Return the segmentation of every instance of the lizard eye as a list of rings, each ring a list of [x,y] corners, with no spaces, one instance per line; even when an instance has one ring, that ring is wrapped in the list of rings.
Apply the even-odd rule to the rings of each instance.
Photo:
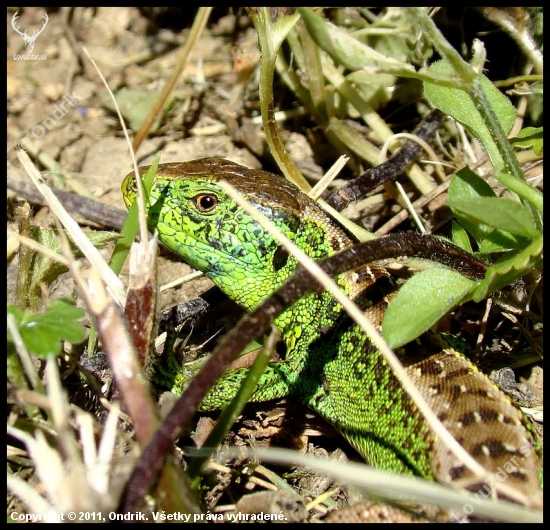
[[[206,213],[211,211],[215,209],[218,204],[218,199],[215,195],[211,194],[201,194],[194,197],[194,201],[196,206],[200,212]]]

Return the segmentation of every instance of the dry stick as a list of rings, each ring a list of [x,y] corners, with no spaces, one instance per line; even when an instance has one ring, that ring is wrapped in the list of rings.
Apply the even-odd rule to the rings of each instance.
[[[117,230],[121,229],[127,216],[127,211],[105,204],[97,200],[89,198],[59,189],[52,188],[52,192],[60,201],[68,212],[72,214],[77,214],[82,218],[95,223],[106,228],[113,228]],[[8,171],[8,189],[13,191],[19,196],[34,204],[38,204],[42,206],[48,206],[47,202],[37,190],[35,186],[25,180],[14,178],[12,172]]]
[[[424,195],[411,204],[415,211],[420,209],[436,197],[445,191],[450,186],[450,180],[441,184],[436,188],[427,194]],[[375,232],[375,236],[382,236],[389,233],[409,216],[409,210],[403,209]]]
[[[413,163],[415,159],[421,151],[421,147],[415,142],[409,141],[395,154],[386,162],[378,166],[370,168],[361,175],[330,195],[326,201],[333,208],[340,211],[352,201],[360,198],[379,185],[389,180],[393,180],[406,170],[409,165]],[[443,113],[436,109],[422,122],[418,126],[412,133],[425,140],[429,139],[433,135],[440,125],[444,117]]]

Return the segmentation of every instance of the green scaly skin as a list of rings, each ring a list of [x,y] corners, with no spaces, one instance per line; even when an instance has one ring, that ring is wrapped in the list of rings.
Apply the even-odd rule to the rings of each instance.
[[[222,178],[229,183],[314,260],[324,258],[353,245],[354,241],[310,199],[282,178],[262,171],[251,170],[218,157],[182,163],[160,165],[147,207],[148,222],[151,230],[157,229],[163,243],[192,266],[202,271],[231,298],[250,311],[280,286],[293,272],[297,264],[296,259],[283,253],[275,240],[221,190],[218,183]],[[450,459],[384,360],[328,293],[305,296],[275,320],[287,347],[286,360],[270,364],[260,380],[252,400],[260,402],[289,396],[305,404],[333,424],[369,463],[383,469],[451,482],[468,476],[461,465]],[[459,431],[456,437],[466,447],[471,436],[459,433],[474,423],[488,423],[488,433],[503,429],[508,455],[517,454],[522,443],[529,443],[529,435],[519,423],[517,413],[493,385],[467,361],[433,336],[411,346],[402,360],[423,394],[450,430]],[[336,281],[379,325],[386,306],[386,296],[390,283],[385,269],[371,266],[340,275]],[[202,410],[220,409],[235,393],[247,372],[244,368],[230,371],[214,386],[201,405]],[[470,450],[483,465],[496,470],[501,461],[496,458],[503,450],[488,434],[483,445],[478,439]],[[180,395],[189,377],[179,369],[163,369],[164,385]],[[134,177],[132,173],[124,179],[122,189],[126,205],[130,207],[136,195]],[[488,394],[479,414],[472,408],[472,395]],[[532,469],[517,480],[532,487]],[[528,465],[536,468],[536,458],[532,456]],[[459,410],[455,413],[450,405],[454,399]],[[140,168],[142,175],[149,168]]]

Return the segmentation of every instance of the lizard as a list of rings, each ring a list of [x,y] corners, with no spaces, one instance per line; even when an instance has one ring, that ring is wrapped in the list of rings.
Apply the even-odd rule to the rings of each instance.
[[[283,361],[270,363],[258,383],[251,400],[258,402],[288,397],[298,400],[332,424],[369,464],[385,470],[413,475],[476,491],[481,487],[472,474],[437,438],[379,352],[327,291],[304,296],[274,320],[287,349]],[[218,157],[159,165],[146,205],[149,230],[157,230],[162,243],[191,266],[205,273],[224,293],[249,312],[274,291],[294,272],[298,262],[221,189],[219,182],[224,179],[315,261],[352,247],[357,241],[313,200],[281,176],[243,166]],[[507,485],[519,493],[522,503],[539,509],[542,505],[539,477],[540,460],[522,414],[496,386],[465,357],[454,350],[436,332],[430,332],[396,351],[403,365],[442,423],[472,457],[491,474],[505,473]],[[396,290],[389,272],[376,262],[338,275],[338,285],[380,327],[388,301]],[[209,392],[201,404],[201,410],[218,410],[233,397],[246,373],[246,367],[229,370]],[[164,370],[159,380],[177,395],[181,395],[189,376],[182,370]],[[134,173],[128,174],[122,184],[123,199],[129,209],[137,194]],[[143,176],[149,167],[138,169]]]

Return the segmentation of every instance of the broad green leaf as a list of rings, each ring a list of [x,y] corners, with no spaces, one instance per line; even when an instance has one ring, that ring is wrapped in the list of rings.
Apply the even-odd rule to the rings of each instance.
[[[425,94],[432,104],[443,112],[451,116],[463,125],[481,144],[492,162],[494,167],[499,170],[503,168],[503,161],[488,129],[485,123],[467,92],[457,89],[442,87],[429,82],[424,82]],[[515,109],[506,96],[499,91],[486,76],[481,76],[481,83],[487,97],[505,133],[510,131],[516,116]],[[429,71],[440,74],[453,75],[454,71],[447,62],[441,60],[434,63],[429,67]]]
[[[540,155],[542,154],[543,146],[543,127],[534,128],[536,127],[526,127],[518,133],[517,137],[510,139],[510,141],[514,146],[522,148],[527,148],[532,147],[535,154]]]
[[[435,268],[418,273],[401,287],[398,293],[388,306],[382,326],[382,332],[390,347],[395,348],[402,346],[415,339],[430,328],[447,312],[461,301],[477,283],[449,269]]]
[[[84,311],[75,307],[69,302],[65,300],[52,301],[44,313],[34,313],[28,310],[22,312],[14,306],[8,306],[8,312],[14,315],[18,324],[20,333],[27,349],[32,353],[43,359],[50,355],[58,355],[61,351],[61,341],[67,341],[78,344],[86,337],[86,328],[77,321],[85,315]],[[8,340],[12,340],[9,333]]]
[[[468,216],[471,220],[514,234],[530,238],[538,237],[539,233],[534,224],[531,213],[527,208],[520,203],[511,199],[492,197],[480,197],[476,198],[450,198],[446,204],[454,210],[458,210],[463,214]]]

